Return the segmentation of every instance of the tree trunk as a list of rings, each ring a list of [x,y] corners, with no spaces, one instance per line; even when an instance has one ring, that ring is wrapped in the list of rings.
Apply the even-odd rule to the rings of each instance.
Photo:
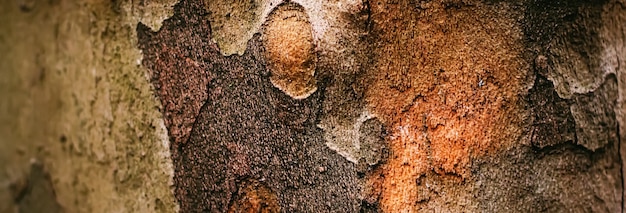
[[[3,4],[0,20],[0,59],[3,75],[0,92],[8,101],[0,103],[0,119],[3,123],[0,156],[0,190],[0,212],[42,212],[392,212],[623,212],[624,180],[622,167],[626,151],[619,138],[626,136],[626,106],[626,26],[626,3],[622,0],[585,1],[361,0],[306,1],[302,0],[183,0],[179,2],[89,1],[22,1]]]

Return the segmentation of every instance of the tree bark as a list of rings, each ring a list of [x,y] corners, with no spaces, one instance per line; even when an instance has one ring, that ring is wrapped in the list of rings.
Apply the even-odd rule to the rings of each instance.
[[[150,70],[164,106],[169,129],[185,129],[190,131],[170,131],[175,141],[172,147],[177,198],[183,211],[238,212],[253,208],[255,203],[268,203],[268,211],[301,212],[328,211],[333,212],[380,211],[384,212],[445,211],[534,211],[583,210],[616,212],[622,209],[622,180],[617,118],[618,74],[623,57],[623,3],[604,1],[591,2],[537,1],[515,2],[447,1],[382,1],[340,2],[344,6],[320,5],[311,2],[271,3],[260,1],[251,4],[233,1],[228,4],[182,0],[175,15],[155,34],[140,26],[138,30],[145,56],[144,65]],[[228,19],[234,19],[249,31],[260,30],[250,40],[241,55],[220,51],[220,47],[232,47],[235,39],[219,39],[237,26]],[[268,5],[271,12],[248,19],[246,13]],[[189,76],[198,76],[209,84],[188,84]],[[182,91],[208,91],[190,99]],[[158,57],[166,54],[189,57],[185,62],[179,57]],[[308,77],[309,69],[314,69],[314,82]],[[298,36],[312,31],[313,38]],[[286,78],[286,84],[271,78]],[[190,110],[181,108],[203,105]],[[181,34],[191,36],[181,41]],[[310,42],[317,48],[308,49]]]
[[[111,12],[90,18],[94,31],[76,40],[102,46],[103,51],[83,60],[94,66],[107,63],[103,89],[96,76],[94,93],[107,97],[93,99],[88,94],[58,101],[79,112],[86,105],[89,111],[85,116],[74,118],[62,108],[45,112],[56,113],[50,119],[74,123],[96,122],[85,134],[75,130],[52,129],[38,137],[63,142],[47,154],[34,155],[44,164],[33,164],[30,175],[12,180],[0,194],[10,194],[9,187],[16,188],[9,208],[24,209],[33,197],[44,196],[56,201],[47,207],[73,212],[97,209],[97,198],[129,193],[146,195],[148,201],[132,201],[131,196],[118,199],[125,202],[120,209],[106,208],[100,211],[232,212],[527,212],[624,212],[624,148],[619,140],[625,136],[626,46],[626,3],[622,0],[580,1],[371,0],[291,1],[271,0],[179,0],[161,25],[155,27],[155,18],[145,18],[150,11],[168,4],[127,2],[87,3],[67,8],[86,8],[92,13]],[[112,192],[96,192],[86,198],[90,203],[71,202],[68,194],[81,189],[67,186],[70,180],[87,178],[90,171],[100,171],[109,175],[92,182],[117,189]],[[126,158],[101,157],[97,152],[86,157],[74,157],[81,144],[88,144],[86,150],[106,150],[109,145]],[[78,65],[70,59],[85,52],[74,50],[58,57],[51,47],[43,47],[41,55]],[[0,42],[12,52],[22,46],[9,30]],[[73,92],[81,87],[47,83],[44,87]],[[25,157],[13,157],[17,148],[6,151],[8,166]],[[17,73],[20,65],[6,56],[9,73]],[[2,117],[16,124],[28,117],[6,114]],[[82,163],[83,171],[76,165],[59,163],[64,156]],[[31,193],[33,186],[45,185],[52,193]],[[123,133],[98,137],[106,126]],[[159,139],[159,127],[160,122],[167,129],[167,138]],[[72,25],[79,21],[68,18],[50,22]],[[55,37],[45,42],[67,42],[73,39]],[[29,133],[38,127],[33,124],[17,132]],[[61,74],[52,74],[54,82],[66,82]],[[43,31],[52,35],[72,27]],[[2,144],[28,139],[16,136]],[[40,67],[54,69],[54,63],[45,62]],[[140,174],[151,170],[154,181]],[[101,105],[99,101],[110,99],[114,103]],[[128,168],[120,176],[116,167]],[[132,139],[113,143],[126,135]],[[79,186],[91,184],[87,181],[77,181]],[[24,149],[36,151],[36,144]],[[89,66],[75,65],[77,71]],[[171,177],[173,190],[166,184]],[[3,28],[15,30],[18,24]],[[24,100],[16,95],[9,100]],[[30,87],[23,91],[41,91]],[[106,116],[112,110],[116,116]]]

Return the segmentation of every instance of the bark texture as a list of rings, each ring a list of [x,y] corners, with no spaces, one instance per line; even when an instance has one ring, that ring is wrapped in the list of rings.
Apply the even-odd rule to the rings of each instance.
[[[623,0],[534,0],[512,1],[478,0],[232,0],[128,1],[4,0],[0,9],[0,166],[0,212],[450,212],[624,212],[624,168],[626,149],[620,141],[626,136],[626,4]]]
[[[620,1],[399,1],[386,0],[317,2],[313,1],[256,1],[252,3],[213,4],[197,0],[182,0],[175,8],[175,16],[165,21],[163,29],[154,32],[139,24],[137,31],[145,57],[143,64],[149,69],[164,107],[166,123],[175,142],[171,148],[175,171],[175,193],[183,211],[237,212],[251,209],[287,212],[321,212],[512,211],[582,211],[615,212],[622,210],[623,179],[618,120],[623,118],[621,93],[625,52],[625,4]],[[262,13],[238,17],[242,25],[250,25],[241,37],[221,39],[230,20],[229,11],[237,14],[251,6]],[[219,47],[239,44],[242,40],[248,43],[242,54],[232,55],[232,48],[222,52]],[[318,88],[310,94],[296,92],[311,84]],[[256,29],[261,26],[251,39],[245,36]],[[310,49],[309,29],[315,49]],[[178,122],[193,117],[196,122]],[[303,32],[289,37],[291,30]],[[314,72],[314,81],[306,76]],[[170,131],[181,128],[191,131]]]
[[[159,101],[154,95],[147,73],[140,65],[142,56],[137,44],[136,26],[139,21],[157,30],[161,20],[171,16],[173,1],[84,1],[62,0],[41,1],[25,0],[0,0],[0,213],[75,212],[177,212],[177,203],[171,189],[173,171],[169,153],[168,137],[159,108]]]

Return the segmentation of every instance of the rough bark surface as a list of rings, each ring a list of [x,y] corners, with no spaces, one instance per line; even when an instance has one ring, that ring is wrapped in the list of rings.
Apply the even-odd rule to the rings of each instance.
[[[534,0],[512,1],[488,0],[152,0],[100,0],[0,1],[0,212],[447,212],[619,212],[624,210],[626,149],[621,140],[626,134],[626,7],[624,0]]]
[[[163,121],[158,99],[154,95],[146,70],[140,66],[142,56],[137,44],[136,26],[139,21],[158,30],[161,20],[171,15],[173,1],[94,1],[54,0],[48,1],[16,0],[0,0],[0,213],[79,212],[177,212],[177,203],[171,189],[173,171],[169,153],[169,139]]]
[[[242,43],[234,38],[211,41],[214,19],[221,34],[230,17],[226,11],[238,11],[249,4],[234,4],[230,7],[193,0],[183,0],[175,7],[175,16],[165,21],[163,29],[154,32],[141,25],[137,28],[145,59],[143,63],[151,72],[165,110],[165,120],[175,121],[195,117],[195,122],[182,124],[191,132],[170,131],[175,172],[175,193],[183,211],[237,212],[251,209],[287,212],[317,212],[514,211],[586,211],[621,212],[623,188],[618,119],[622,119],[619,79],[623,78],[625,4],[620,1],[356,1],[333,1],[323,6],[316,1],[283,3],[261,0],[253,4],[258,11],[272,11],[240,20],[246,24],[265,23],[249,41],[242,55],[230,55],[232,48],[223,53],[218,47]],[[300,22],[271,19],[286,4],[303,9],[309,16],[294,15]],[[309,59],[309,36],[282,36],[281,30],[308,30],[306,23],[311,23],[316,57]],[[306,85],[312,82],[318,87],[309,95],[301,96],[285,88],[291,85]],[[206,94],[189,99],[171,94],[206,89]],[[300,70],[315,68],[315,80],[285,73],[308,73]],[[275,49],[275,44],[290,44],[284,52]],[[199,75],[206,80],[188,80]],[[285,83],[278,83],[271,78],[281,78]]]
[[[207,85],[208,97],[199,112],[193,115],[197,119],[187,142],[171,144],[175,168],[175,194],[181,203],[181,212],[207,211],[214,212],[224,212],[236,204],[235,197],[242,196],[250,183],[255,182],[260,186],[269,187],[272,194],[278,198],[275,202],[283,212],[311,212],[320,211],[357,212],[359,205],[359,187],[355,166],[340,156],[336,155],[324,145],[321,131],[315,126],[323,97],[316,93],[304,100],[293,99],[271,84],[262,51],[259,36],[254,37],[248,44],[246,52],[241,56],[222,56],[216,46],[209,39],[209,21],[197,13],[204,10],[202,1],[183,1],[176,6],[174,16],[165,22],[160,31],[151,34],[148,28],[139,25],[138,30],[146,59],[143,64],[156,72],[182,76],[193,76],[198,72],[194,67],[208,67],[213,68],[201,70],[213,76]],[[179,61],[179,57],[160,57],[155,61],[150,60],[164,54],[164,48],[172,55],[186,56],[198,63],[185,66],[168,66]],[[190,88],[198,85],[179,84],[174,86]],[[191,35],[186,39],[181,39],[180,35]],[[184,114],[171,114],[177,116],[189,116]]]

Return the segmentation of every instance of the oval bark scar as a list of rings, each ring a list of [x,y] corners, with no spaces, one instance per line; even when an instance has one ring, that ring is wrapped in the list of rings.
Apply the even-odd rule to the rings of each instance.
[[[316,58],[314,52],[314,47],[312,28],[308,16],[305,12],[303,7],[295,3],[286,3],[277,6],[269,15],[267,20],[264,25],[262,33],[263,44],[265,47],[265,55],[271,74],[270,79],[273,85],[293,98],[298,99],[303,99],[307,97],[317,90],[315,75],[315,66]]]

